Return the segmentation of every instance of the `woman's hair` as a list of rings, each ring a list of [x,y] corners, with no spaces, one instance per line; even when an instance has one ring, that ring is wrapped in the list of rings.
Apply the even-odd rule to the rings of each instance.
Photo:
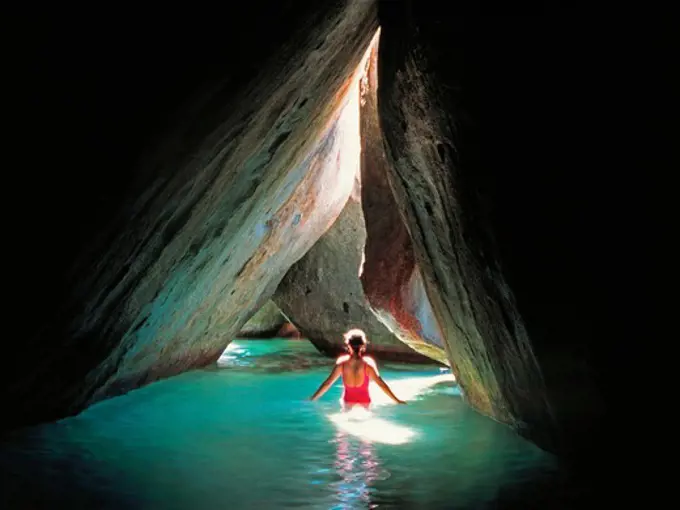
[[[365,346],[363,339],[360,337],[353,337],[349,340],[348,344],[352,349],[354,352],[359,353],[361,348]]]
[[[361,348],[366,346],[368,342],[367,341],[365,333],[361,330],[357,329],[352,329],[343,334],[344,340],[346,345],[350,347],[353,352],[357,354],[361,354]]]

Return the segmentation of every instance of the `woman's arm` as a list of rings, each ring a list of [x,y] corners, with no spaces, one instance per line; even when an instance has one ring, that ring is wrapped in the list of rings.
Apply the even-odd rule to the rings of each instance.
[[[314,401],[321,397],[335,382],[342,374],[342,365],[338,364],[333,369],[327,379],[323,382],[312,396],[310,400]]]
[[[382,378],[378,374],[373,367],[369,365],[367,370],[369,375],[370,379],[377,383],[380,388],[396,403],[401,404],[406,404],[406,402],[401,400],[397,397],[396,397],[392,391]]]

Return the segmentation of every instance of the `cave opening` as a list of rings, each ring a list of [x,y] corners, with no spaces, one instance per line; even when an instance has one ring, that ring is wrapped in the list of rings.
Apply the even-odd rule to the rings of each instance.
[[[592,159],[580,151],[583,131],[596,124],[598,145],[607,122],[583,123],[611,93],[601,95],[590,112],[579,90],[594,86],[599,70],[612,64],[614,50],[585,67],[600,36],[529,23],[446,18],[436,2],[344,0],[279,2],[274,10],[254,0],[246,18],[220,16],[216,30],[205,29],[206,12],[199,13],[200,37],[187,37],[187,20],[148,37],[149,25],[135,21],[135,30],[74,27],[73,41],[60,45],[61,25],[41,41],[27,36],[41,58],[9,76],[29,77],[25,101],[16,100],[29,171],[21,172],[28,205],[38,219],[20,218],[12,273],[26,277],[7,293],[16,296],[9,316],[24,328],[19,341],[7,340],[1,390],[5,408],[0,466],[14,484],[1,497],[26,508],[56,498],[52,506],[147,507],[266,507],[283,495],[295,506],[342,507],[481,507],[493,497],[528,500],[547,478],[541,498],[551,508],[556,468],[551,452],[593,472],[606,465],[619,410],[612,383],[621,368],[614,355],[621,342],[597,337],[607,290],[602,274],[621,253],[603,245],[615,222],[602,216],[602,200],[612,194],[613,179],[598,179]],[[372,415],[338,415],[338,384],[317,407],[304,400],[342,354],[341,333],[353,325],[366,329],[382,372],[409,406],[377,405]],[[661,55],[654,51],[626,53],[626,70],[637,55]],[[608,90],[622,91],[631,81],[622,78]],[[169,46],[166,37],[185,34]],[[254,25],[265,35],[253,40]]]

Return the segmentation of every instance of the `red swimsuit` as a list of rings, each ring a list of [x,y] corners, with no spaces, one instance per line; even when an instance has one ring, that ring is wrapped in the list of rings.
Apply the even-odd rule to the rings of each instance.
[[[371,401],[369,393],[369,377],[366,363],[364,361],[364,378],[361,385],[353,387],[346,384],[343,375],[344,393],[343,399],[345,403],[352,404],[370,404]]]

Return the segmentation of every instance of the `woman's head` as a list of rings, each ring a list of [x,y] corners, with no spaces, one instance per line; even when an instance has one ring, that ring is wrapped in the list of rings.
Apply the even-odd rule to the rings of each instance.
[[[365,333],[359,329],[351,329],[343,335],[345,343],[347,347],[351,354],[362,356],[366,349],[367,341]]]

